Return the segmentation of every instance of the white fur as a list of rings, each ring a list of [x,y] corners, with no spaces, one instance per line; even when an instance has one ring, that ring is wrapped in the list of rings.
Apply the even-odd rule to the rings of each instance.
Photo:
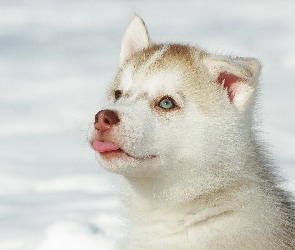
[[[119,158],[106,159],[97,153],[98,160],[105,169],[118,174],[122,198],[128,209],[130,227],[118,248],[128,250],[174,250],[268,249],[295,249],[294,236],[294,215],[290,205],[288,195],[277,187],[277,179],[272,175],[270,167],[257,142],[252,122],[251,105],[260,70],[260,63],[254,59],[223,57],[216,56],[192,47],[187,47],[195,62],[190,66],[199,69],[190,72],[188,59],[182,60],[183,54],[173,56],[173,60],[164,61],[173,45],[165,45],[155,50],[139,69],[135,70],[137,57],[142,49],[150,47],[148,33],[142,21],[136,17],[127,30],[122,42],[121,59],[121,68],[115,81],[110,90],[110,103],[103,109],[114,110],[121,120],[110,129],[113,142],[128,154]],[[226,91],[215,81],[223,69],[247,80],[239,87],[232,104],[229,100]],[[179,107],[174,110],[166,111],[157,106],[157,102],[164,96],[172,97]],[[127,50],[131,40],[140,41],[136,50]],[[122,90],[122,97],[116,101],[111,97],[115,90]],[[96,131],[92,127],[89,134],[91,142],[95,136]],[[206,93],[202,92],[207,85],[211,90]],[[158,62],[160,66],[150,70]]]

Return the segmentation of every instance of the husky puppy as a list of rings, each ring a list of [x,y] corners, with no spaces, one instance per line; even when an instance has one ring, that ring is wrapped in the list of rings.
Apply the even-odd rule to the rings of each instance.
[[[128,250],[236,250],[240,249],[271,250],[295,249],[295,223],[293,205],[290,196],[278,186],[280,182],[256,137],[254,129],[253,110],[253,103],[261,67],[259,61],[253,58],[231,57],[212,54],[197,47],[180,44],[157,44],[151,43],[148,32],[142,20],[136,15],[127,29],[122,41],[120,56],[120,66],[108,93],[109,104],[95,115],[95,121],[89,132],[89,141],[96,153],[99,163],[108,171],[118,174],[121,184],[122,198],[128,209],[130,224],[129,230],[118,248]]]

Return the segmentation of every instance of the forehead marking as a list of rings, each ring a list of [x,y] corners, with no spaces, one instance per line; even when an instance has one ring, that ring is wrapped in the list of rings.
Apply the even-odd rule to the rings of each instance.
[[[159,49],[154,52],[141,67],[138,73],[141,74],[143,74],[148,71],[149,67],[155,63],[156,61],[160,60],[165,52],[169,49],[169,45],[166,44]]]

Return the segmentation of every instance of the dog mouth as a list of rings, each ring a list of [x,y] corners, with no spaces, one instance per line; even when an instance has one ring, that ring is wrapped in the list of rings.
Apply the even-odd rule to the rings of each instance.
[[[150,155],[143,157],[139,157],[133,156],[129,154],[123,150],[117,145],[111,142],[99,141],[94,141],[90,144],[92,144],[92,148],[99,153],[100,153],[101,156],[107,159],[124,157],[125,156],[133,158],[139,160],[144,160],[153,158],[157,157],[154,155]]]

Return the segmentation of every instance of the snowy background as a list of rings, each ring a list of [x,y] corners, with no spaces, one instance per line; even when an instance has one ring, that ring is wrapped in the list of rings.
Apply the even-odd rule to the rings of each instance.
[[[285,177],[290,181],[285,185],[295,193],[295,1],[259,0],[220,1],[216,0],[160,0],[140,0],[136,1],[110,0],[0,0],[0,250],[81,250],[105,250],[112,246],[115,238],[120,234],[114,226],[118,222],[116,215],[120,209],[117,195],[112,186],[112,177],[104,172],[95,161],[94,154],[87,143],[87,130],[95,115],[103,105],[106,85],[111,81],[116,69],[121,38],[135,11],[145,20],[153,40],[163,42],[167,41],[188,42],[207,48],[214,52],[229,53],[260,58],[264,65],[261,81],[261,94],[260,98],[265,140],[269,142],[272,152]]]

